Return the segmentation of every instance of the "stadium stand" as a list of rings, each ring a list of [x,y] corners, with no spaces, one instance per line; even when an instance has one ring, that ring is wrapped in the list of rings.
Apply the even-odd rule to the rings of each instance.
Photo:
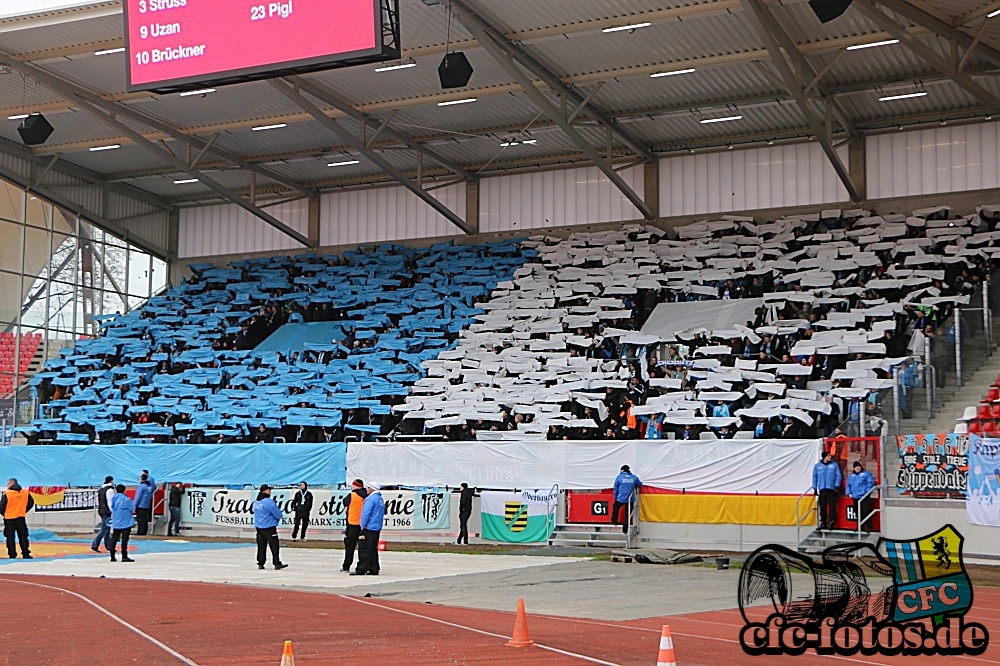
[[[730,217],[681,227],[673,241],[655,226],[463,246],[447,243],[417,250],[388,246],[336,255],[250,259],[219,268],[207,264],[190,266],[194,276],[135,312],[103,320],[103,336],[63,352],[31,380],[45,413],[26,432],[30,442],[120,442],[131,440],[206,442],[263,441],[325,441],[390,434],[431,435],[448,439],[804,437],[830,435],[844,419],[879,427],[877,392],[891,385],[890,372],[930,335],[935,353],[949,354],[947,321],[994,266],[1000,232],[979,232],[978,216],[950,219],[947,206],[902,215],[833,210],[756,225],[751,218]],[[341,338],[275,351],[273,335],[289,324],[336,323]],[[669,313],[708,301],[708,326]]]
[[[130,440],[204,442],[260,441],[341,441],[346,435],[369,436],[392,429],[391,403],[407,394],[409,385],[421,377],[420,363],[453,346],[459,332],[481,311],[477,305],[499,281],[508,280],[533,252],[508,241],[457,247],[450,242],[414,251],[396,245],[321,257],[311,254],[240,261],[219,269],[205,264],[192,266],[193,277],[127,315],[102,317],[102,336],[63,350],[31,382],[44,415],[24,431],[30,442],[118,443]],[[286,323],[342,320],[343,339],[322,344],[305,342],[302,350],[257,352],[253,349]]]
[[[16,388],[15,381],[19,384],[25,381],[29,373],[31,364],[41,344],[42,339],[41,334],[25,334],[21,336],[19,347],[15,334],[3,331],[0,335],[0,398],[6,398],[11,396]]]

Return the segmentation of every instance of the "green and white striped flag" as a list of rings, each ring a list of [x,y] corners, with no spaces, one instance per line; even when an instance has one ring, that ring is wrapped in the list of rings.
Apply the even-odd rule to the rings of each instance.
[[[557,493],[540,490],[525,490],[520,492],[482,492],[481,500],[482,535],[484,539],[517,543],[529,543],[546,541],[555,525],[555,512],[557,504]]]

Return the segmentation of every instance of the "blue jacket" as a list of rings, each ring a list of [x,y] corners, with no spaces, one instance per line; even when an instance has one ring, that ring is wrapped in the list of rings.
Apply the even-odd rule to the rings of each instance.
[[[261,499],[253,502],[252,507],[255,528],[260,529],[266,529],[277,526],[280,522],[282,518],[282,512],[274,500],[269,497],[265,497]]]
[[[148,481],[144,483],[141,481],[138,485],[135,494],[135,507],[145,509],[151,508],[153,497],[153,488]]]
[[[838,463],[831,461],[828,465],[819,460],[813,468],[812,483],[813,487],[817,490],[824,490],[837,489],[841,488],[842,476]]]
[[[643,485],[637,476],[629,472],[622,471],[616,478],[614,482],[613,489],[615,501],[622,502],[630,502],[634,493]]]
[[[847,495],[855,499],[860,499],[873,489],[875,485],[872,474],[866,470],[863,470],[859,473],[852,473],[848,476],[846,484],[846,491]]]
[[[367,496],[362,507],[362,511],[360,521],[360,525],[362,529],[371,531],[380,532],[383,527],[385,508],[384,500],[380,492],[376,491]]]
[[[136,524],[133,515],[135,508],[135,502],[124,493],[118,493],[112,498],[111,505],[111,512],[112,528],[116,530],[121,530],[131,527]]]

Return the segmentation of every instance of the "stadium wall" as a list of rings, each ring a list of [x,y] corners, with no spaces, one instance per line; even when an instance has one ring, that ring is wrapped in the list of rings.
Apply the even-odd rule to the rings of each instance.
[[[999,528],[977,525],[970,525],[966,518],[966,503],[962,500],[938,500],[907,498],[889,498],[886,502],[885,516],[883,522],[885,526],[884,536],[889,539],[908,540],[934,532],[946,524],[952,524],[965,538],[963,554],[968,557],[981,557],[1000,560],[1000,532]]]

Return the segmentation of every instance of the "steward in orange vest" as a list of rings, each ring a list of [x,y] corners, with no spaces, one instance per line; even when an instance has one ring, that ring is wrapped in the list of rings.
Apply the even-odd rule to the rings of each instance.
[[[29,492],[21,488],[16,479],[10,478],[7,484],[7,489],[0,498],[0,514],[4,519],[4,534],[9,558],[15,559],[17,555],[15,540],[15,534],[20,544],[22,559],[33,559],[30,554],[26,513],[34,507],[34,501]]]
[[[349,572],[354,560],[355,553],[361,533],[360,518],[367,491],[361,479],[357,479],[352,482],[351,492],[343,499],[347,509],[347,515],[345,535],[345,557],[341,571]]]

